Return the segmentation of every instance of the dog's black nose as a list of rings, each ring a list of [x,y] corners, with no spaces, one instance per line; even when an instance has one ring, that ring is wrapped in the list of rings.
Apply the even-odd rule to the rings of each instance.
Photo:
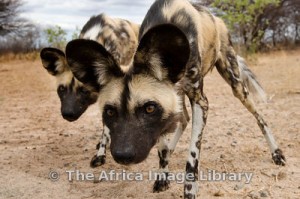
[[[78,119],[78,116],[72,112],[66,111],[62,112],[62,114],[63,118],[70,122],[72,122]]]
[[[135,157],[135,153],[132,151],[115,151],[114,153],[113,151],[113,155],[112,153],[114,159],[117,163],[127,165],[133,162],[133,161]]]

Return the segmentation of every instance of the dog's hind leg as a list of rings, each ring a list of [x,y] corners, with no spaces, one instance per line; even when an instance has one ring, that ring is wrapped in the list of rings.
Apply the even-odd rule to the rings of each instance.
[[[98,150],[97,154],[93,157],[90,163],[90,166],[93,168],[100,166],[104,164],[105,164],[106,156],[106,147],[109,141],[110,136],[109,134],[109,130],[104,124],[104,127],[101,140],[98,144],[96,148],[98,149]]]
[[[265,97],[264,91],[256,79],[254,75],[246,65],[242,58],[238,57],[235,53],[232,47],[229,47],[227,51],[223,53],[222,57],[216,63],[217,70],[226,81],[231,86],[234,96],[238,98],[247,109],[253,114],[257,121],[258,125],[267,141],[271,151],[273,161],[278,165],[285,165],[286,161],[282,151],[278,146],[270,129],[260,113],[258,112],[254,102],[249,96],[249,92],[255,94],[255,92],[263,98]]]

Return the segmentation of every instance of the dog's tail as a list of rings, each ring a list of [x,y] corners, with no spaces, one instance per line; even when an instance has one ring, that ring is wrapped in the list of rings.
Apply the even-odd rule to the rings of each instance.
[[[242,57],[238,56],[237,55],[237,59],[240,75],[242,80],[244,84],[247,88],[250,94],[251,94],[256,98],[260,100],[260,101],[267,102],[267,96],[264,90],[260,84],[257,80],[256,77],[252,71],[248,68],[246,63],[244,59]]]

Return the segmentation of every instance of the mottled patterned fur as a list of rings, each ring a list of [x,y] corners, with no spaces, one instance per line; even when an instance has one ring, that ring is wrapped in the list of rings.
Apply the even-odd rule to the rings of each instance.
[[[74,76],[67,63],[65,53],[59,49],[53,48],[44,48],[40,54],[44,68],[52,75],[56,77],[57,83],[57,92],[61,101],[61,113],[65,120],[72,121],[77,120],[85,111],[89,106],[97,101],[98,95],[101,88],[95,84],[91,85],[89,84],[85,84],[85,81],[80,81]],[[107,51],[110,52],[122,70],[126,71],[132,62],[134,53],[137,47],[138,39],[139,25],[122,19],[112,18],[104,14],[99,14],[101,15],[91,17],[89,21],[84,26],[80,34],[79,38],[96,41],[104,46]],[[102,140],[99,144],[99,149],[97,155],[94,156],[91,162],[91,167],[99,166],[105,162],[105,154],[106,144],[109,140],[109,133],[108,129],[104,127],[104,131],[102,136]]]
[[[202,134],[207,119],[208,109],[208,102],[203,90],[203,80],[206,74],[216,66],[219,73],[231,87],[234,94],[255,117],[269,145],[275,164],[285,165],[285,158],[276,143],[268,126],[255,107],[255,104],[249,96],[250,93],[257,93],[263,96],[263,90],[252,72],[247,67],[245,62],[237,56],[232,46],[228,32],[222,20],[214,16],[204,7],[192,4],[185,0],[157,0],[150,8],[141,26],[139,37],[139,45],[135,54],[131,69],[127,71],[122,71],[112,55],[105,51],[102,46],[95,42],[82,40],[73,41],[68,44],[66,50],[68,64],[75,76],[81,80],[90,77],[86,84],[92,83],[102,88],[99,94],[100,98],[99,105],[103,120],[111,135],[111,152],[114,159],[121,164],[139,163],[144,160],[155,143],[159,142],[160,170],[167,175],[169,158],[181,134],[185,127],[183,118],[187,118],[183,99],[185,94],[189,98],[192,110],[192,134],[186,166],[186,179],[184,187],[184,198],[196,198],[198,188],[197,184]],[[158,192],[168,189],[169,183],[167,179],[158,179],[154,185],[153,191]],[[175,132],[175,137],[169,146],[165,139],[165,134]],[[87,63],[92,70],[86,68]]]
[[[104,46],[104,48],[112,54],[114,58],[123,70],[128,70],[128,66],[131,64],[134,53],[137,46],[137,41],[139,25],[133,23],[126,20],[110,18],[104,14],[100,14],[100,15],[92,17],[84,26],[80,34],[79,38],[97,41]],[[58,94],[60,90],[66,94],[68,90],[73,92],[74,95],[69,97],[68,103],[64,103],[65,98],[60,97],[62,104],[62,114],[64,118],[70,121],[77,120],[90,104],[95,102],[95,97],[98,93],[100,88],[91,86],[87,84],[83,84],[74,77],[66,61],[65,53],[60,50],[55,48],[44,48],[41,52],[40,56],[44,67],[50,74],[56,77],[57,80]],[[81,97],[86,99],[86,101],[90,101],[92,103],[84,104],[74,104],[76,100],[75,95],[79,97],[82,93],[85,95]],[[81,110],[75,111],[80,105],[85,107]],[[88,100],[91,96],[94,100]],[[83,90],[83,93],[78,91]]]

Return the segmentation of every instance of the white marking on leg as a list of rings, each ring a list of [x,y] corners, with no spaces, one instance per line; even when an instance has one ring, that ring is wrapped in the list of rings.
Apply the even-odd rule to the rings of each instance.
[[[170,153],[168,147],[167,142],[165,136],[161,136],[159,139],[159,145],[158,150],[160,162],[159,160],[159,172],[155,175],[156,180],[154,184],[153,189],[154,192],[158,192],[163,191],[169,188],[169,184],[170,182],[168,179],[168,161]]]
[[[109,140],[109,129],[105,126],[104,125],[104,130],[102,134],[102,138],[100,142],[100,146],[98,151],[97,153],[97,157],[105,155],[106,151],[106,146]]]
[[[107,144],[111,143],[110,142],[110,130],[108,129],[109,128],[104,125],[104,133],[106,136],[107,140]]]
[[[106,147],[106,138],[104,138],[104,140],[100,142],[100,146],[98,152],[97,153],[97,157],[105,155]],[[104,135],[103,137],[105,137]]]
[[[265,139],[266,139],[269,146],[272,154],[274,153],[277,148],[278,150],[278,146],[273,135],[271,131],[271,129],[270,129],[266,126],[264,126],[265,135],[264,133]]]
[[[163,159],[167,161],[168,161],[169,157],[170,152],[169,154],[168,144],[166,140],[165,136],[161,136],[159,139],[159,145],[158,150],[161,156],[163,155],[162,152],[163,150],[167,150],[166,156],[167,157]],[[167,172],[169,171],[168,166],[167,164],[165,167],[166,168],[160,168],[160,172],[165,173],[163,172]]]
[[[182,125],[180,121],[177,125],[177,128],[176,128],[174,136],[173,136],[169,145],[170,152],[173,153],[180,138],[183,132]]]
[[[204,127],[203,115],[203,111],[200,106],[199,104],[194,104],[192,108],[192,129],[191,142],[189,150],[189,159],[188,159],[190,163],[193,163],[194,158],[191,156],[191,152],[195,152],[197,158],[199,155],[199,150],[196,146],[196,142],[199,140],[199,136],[201,135],[203,127]],[[192,166],[194,166],[193,164]]]
[[[275,151],[279,148],[276,142],[271,130],[267,125],[261,116],[257,113],[254,114],[254,115],[256,118],[258,122],[258,124],[267,142],[270,149],[272,155],[274,155],[272,154],[276,152]]]
[[[203,115],[203,111],[200,105],[196,103],[192,104],[192,131],[191,140],[188,157],[188,162],[190,163],[191,167],[195,167],[195,166],[199,167],[199,156],[200,150],[201,149],[197,148],[196,144],[201,136],[202,131],[204,126]],[[188,173],[186,174],[185,191],[185,195],[191,194],[196,196],[198,191],[198,185],[197,181],[196,176],[188,176],[192,174]],[[189,181],[189,177],[194,177],[196,181]],[[195,165],[196,160],[198,160],[198,165]],[[195,168],[196,172],[198,171],[198,168]],[[192,152],[194,153],[194,157],[193,158]],[[193,174],[197,175],[199,174],[195,173]]]
[[[191,189],[189,190],[186,189],[188,188],[185,188],[185,194],[191,194],[197,196],[198,190],[199,190],[198,187],[198,182],[196,181],[193,181],[189,182],[185,182],[185,187],[188,187],[191,186]]]

